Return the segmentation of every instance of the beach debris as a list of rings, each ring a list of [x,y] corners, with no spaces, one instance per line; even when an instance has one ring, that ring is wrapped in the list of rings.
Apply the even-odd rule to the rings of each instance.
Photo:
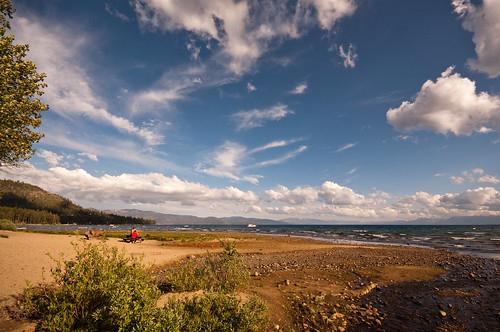
[[[87,231],[86,231],[84,235],[85,235],[86,239],[89,240],[93,238],[104,237],[104,230],[99,230],[91,229]]]

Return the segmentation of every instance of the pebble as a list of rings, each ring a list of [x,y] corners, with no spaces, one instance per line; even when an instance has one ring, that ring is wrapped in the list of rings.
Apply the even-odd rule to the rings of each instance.
[[[447,315],[447,313],[445,311],[441,310],[440,309],[439,313],[442,318],[446,317]]]

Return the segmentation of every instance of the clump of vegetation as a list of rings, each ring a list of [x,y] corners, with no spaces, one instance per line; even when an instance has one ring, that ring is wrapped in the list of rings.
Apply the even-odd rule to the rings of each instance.
[[[266,311],[266,306],[258,298],[253,297],[244,302],[237,299],[234,294],[210,293],[205,295],[182,301],[171,301],[163,308],[163,326],[175,327],[179,331],[191,332],[200,331],[212,331],[216,332],[235,331],[265,331],[268,323]]]
[[[249,271],[241,256],[237,251],[233,243],[221,241],[220,243],[223,249],[221,253],[213,253],[203,257],[193,258],[182,261],[168,269],[160,278],[160,283],[164,289],[176,291],[188,291],[203,290],[213,292],[222,292],[226,293],[235,291],[238,288],[247,284],[249,279]]]
[[[81,330],[94,331],[105,331],[144,330],[150,328],[155,321],[154,316],[156,312],[156,302],[159,296],[159,291],[152,279],[140,262],[126,257],[115,248],[109,248],[102,245],[75,245],[76,257],[63,263],[58,262],[52,273],[56,284],[29,288],[24,292],[23,310],[28,317],[39,320],[39,329],[57,331]]]
[[[219,287],[212,287],[220,292],[212,292],[189,299],[168,302],[162,309],[157,306],[160,292],[151,275],[141,262],[127,257],[115,248],[110,248],[103,244],[95,245],[75,245],[76,255],[74,259],[56,262],[56,267],[51,270],[55,283],[26,288],[20,306],[25,316],[38,321],[37,329],[44,331],[203,331],[264,331],[267,323],[266,306],[256,298],[251,298],[245,301],[240,300],[233,294],[222,292],[234,288],[237,283],[228,279],[239,276],[230,270],[240,265],[239,255],[232,244],[225,244],[224,252],[216,257],[211,255],[208,265],[213,264],[211,273],[226,279]]]
[[[0,230],[3,230],[16,231],[16,227],[14,223],[10,220],[6,219],[0,219]]]

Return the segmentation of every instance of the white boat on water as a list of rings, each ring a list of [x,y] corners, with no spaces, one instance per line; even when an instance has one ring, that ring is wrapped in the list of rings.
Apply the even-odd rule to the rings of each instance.
[[[247,227],[250,228],[254,228],[258,226],[254,224],[253,224],[248,224]]]

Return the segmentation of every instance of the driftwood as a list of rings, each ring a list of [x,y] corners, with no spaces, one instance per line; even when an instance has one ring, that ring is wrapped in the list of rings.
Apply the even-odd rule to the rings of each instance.
[[[91,230],[93,229],[89,230],[84,234],[87,240],[89,240],[93,238],[104,237],[104,230]]]

